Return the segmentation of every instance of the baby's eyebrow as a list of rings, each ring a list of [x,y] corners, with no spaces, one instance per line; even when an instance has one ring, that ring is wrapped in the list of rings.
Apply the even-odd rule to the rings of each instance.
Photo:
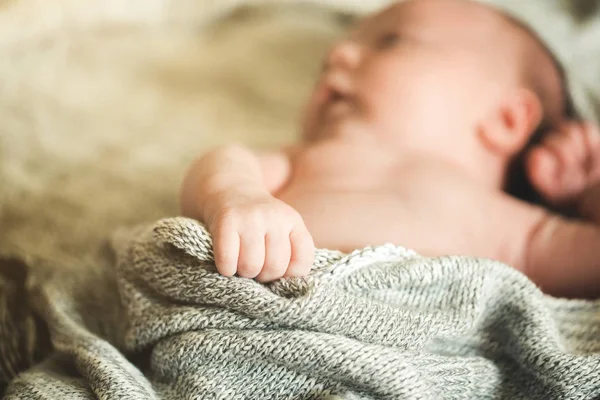
[[[373,30],[381,31],[385,27],[392,28],[390,22],[383,18],[374,18],[360,21],[352,27],[348,32],[352,35],[358,35],[371,34]]]
[[[391,33],[396,33],[402,36],[404,38],[417,39],[409,32],[396,25],[388,24],[384,25],[377,26],[373,29],[366,29],[358,31],[358,30],[353,32],[352,39],[365,39],[369,40],[378,38],[382,36]]]
[[[362,23],[357,24],[347,31],[347,32],[346,36],[350,39],[355,40],[360,36],[365,34],[366,26],[365,28],[364,22]]]

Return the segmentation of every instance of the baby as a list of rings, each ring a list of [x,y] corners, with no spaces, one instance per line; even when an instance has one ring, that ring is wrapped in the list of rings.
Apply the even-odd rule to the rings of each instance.
[[[222,275],[254,278],[261,282],[307,274],[312,266],[314,246],[345,251],[389,242],[411,248],[424,255],[466,255],[496,259],[519,269],[550,295],[591,298],[600,294],[600,136],[593,126],[568,119],[569,106],[561,71],[542,43],[523,26],[492,8],[466,0],[413,0],[399,3],[361,22],[346,39],[332,48],[308,105],[301,143],[273,152],[255,153],[237,144],[208,152],[192,165],[181,188],[182,214],[203,221],[213,236],[217,269]],[[568,218],[506,194],[513,166],[521,160],[532,185],[552,207],[569,206],[579,218]],[[536,131],[548,132],[536,146],[529,146]]]

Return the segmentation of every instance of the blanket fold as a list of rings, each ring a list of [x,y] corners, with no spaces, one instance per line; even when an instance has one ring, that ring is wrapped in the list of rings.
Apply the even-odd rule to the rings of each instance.
[[[544,296],[523,274],[497,262],[463,257],[426,258],[404,248],[388,245],[363,249],[350,254],[318,249],[313,270],[308,277],[287,279],[264,285],[253,280],[219,275],[214,267],[210,235],[199,222],[183,218],[173,218],[116,234],[112,243],[116,254],[116,268],[107,268],[105,279],[115,281],[118,294],[107,292],[97,279],[75,279],[79,285],[56,278],[43,289],[45,315],[57,353],[45,363],[21,375],[9,386],[6,398],[54,398],[43,393],[62,393],[62,398],[143,399],[428,399],[593,399],[600,396],[600,302],[558,300]],[[136,366],[123,355],[147,354],[148,361]],[[69,298],[69,289],[80,294]],[[78,305],[76,298],[88,299]]]

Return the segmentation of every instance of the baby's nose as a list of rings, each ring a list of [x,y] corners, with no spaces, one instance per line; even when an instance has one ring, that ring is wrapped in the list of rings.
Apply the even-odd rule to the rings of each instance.
[[[335,67],[347,68],[352,69],[357,67],[361,60],[362,55],[361,53],[361,49],[358,44],[352,41],[344,41],[334,46],[329,53],[325,65],[325,70]]]

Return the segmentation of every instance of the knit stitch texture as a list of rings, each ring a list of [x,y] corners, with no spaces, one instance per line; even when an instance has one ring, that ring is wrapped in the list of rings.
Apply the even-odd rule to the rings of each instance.
[[[116,279],[119,295],[109,292],[98,280],[57,277],[42,290],[41,297],[56,353],[11,383],[6,399],[335,399],[594,399],[600,395],[600,302],[555,300],[542,294],[524,275],[504,265],[488,260],[458,257],[426,258],[406,249],[389,245],[364,249],[348,255],[320,249],[309,277],[287,279],[264,285],[250,279],[223,277],[215,271],[210,236],[199,222],[183,218],[163,219],[153,226],[120,233],[115,237],[116,269],[107,269],[107,281]]]

